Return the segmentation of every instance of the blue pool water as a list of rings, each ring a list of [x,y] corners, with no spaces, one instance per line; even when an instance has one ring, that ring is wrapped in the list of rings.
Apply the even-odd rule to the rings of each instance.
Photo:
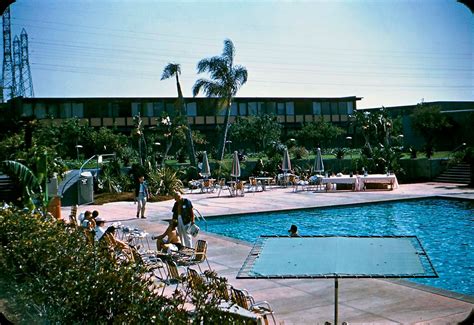
[[[235,216],[228,216],[207,218],[207,231],[214,233],[235,238],[253,243],[260,235],[288,235],[287,231],[292,224],[296,224],[300,235],[416,235],[421,242],[439,275],[439,278],[429,279],[414,279],[413,281],[448,290],[470,295],[474,295],[474,255],[473,251],[474,243],[474,203],[467,201],[436,199],[405,201],[334,208],[325,208],[285,212],[250,214]]]

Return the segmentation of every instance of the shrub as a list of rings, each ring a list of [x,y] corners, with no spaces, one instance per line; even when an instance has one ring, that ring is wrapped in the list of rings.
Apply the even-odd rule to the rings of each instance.
[[[175,171],[174,169],[168,167],[164,167],[150,173],[148,182],[149,184],[151,193],[160,195],[169,196],[183,188],[183,184],[178,175],[179,171]]]
[[[296,146],[292,148],[291,151],[295,157],[296,159],[300,159],[305,158],[307,157],[309,153],[307,149],[305,147],[301,146]]]
[[[198,323],[204,319],[209,323],[244,323],[244,321],[231,314],[217,310],[218,296],[211,295],[216,286],[223,287],[227,281],[214,275],[208,275],[213,281],[186,293],[177,292],[170,298],[161,296],[157,287],[144,266],[139,263],[125,262],[119,263],[103,245],[88,244],[81,228],[75,228],[54,219],[10,208],[0,210],[0,266],[2,270],[0,281],[3,290],[11,293],[10,299],[20,312],[21,322],[28,323],[32,320],[38,323],[86,323],[97,324],[114,323],[123,324],[127,323],[138,324],[150,323],[169,324],[186,324],[191,320]],[[191,315],[182,306],[186,299],[191,301],[196,308]]]

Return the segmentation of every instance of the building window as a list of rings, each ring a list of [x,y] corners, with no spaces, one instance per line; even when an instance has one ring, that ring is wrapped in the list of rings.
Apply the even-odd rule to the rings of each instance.
[[[285,115],[285,103],[277,103],[277,114],[280,115]]]
[[[322,105],[322,114],[325,115],[330,115],[330,104],[327,102],[323,102]]]
[[[252,115],[254,116],[258,114],[258,107],[256,102],[249,102],[248,105],[248,114],[249,116]]]
[[[72,113],[72,107],[71,103],[62,103],[61,105],[60,103],[60,108],[59,117],[62,118],[70,118],[73,116]]]
[[[239,116],[247,116],[247,104],[245,103],[239,103]]]
[[[186,103],[186,112],[187,116],[197,116],[197,106],[196,102]]]
[[[266,106],[267,108],[267,113],[271,114],[275,114],[277,113],[276,108],[276,103],[274,102],[267,102]]]
[[[32,104],[24,104],[22,108],[23,108],[22,111],[23,109],[22,115],[25,116],[31,116],[33,115],[33,111]]]
[[[49,104],[48,107],[48,114],[50,117],[57,118],[59,117],[58,106],[57,104]]]
[[[339,102],[338,104],[339,110],[338,108],[338,113],[341,115],[347,115],[347,102]]]
[[[46,118],[46,109],[45,104],[41,103],[36,103],[34,111],[36,118],[43,119],[41,118]]]
[[[353,113],[353,102],[347,102],[347,113],[348,115],[352,115]]]
[[[237,116],[238,114],[238,104],[234,102],[233,102],[231,106],[231,110],[230,115],[233,116]]]
[[[72,115],[73,117],[82,118],[84,117],[84,107],[83,103],[72,103]]]
[[[132,103],[132,116],[134,116],[138,115],[142,116],[141,107],[142,107],[141,103]]]
[[[159,117],[157,116],[161,116],[164,111],[164,106],[162,102],[153,102],[153,115]]]
[[[287,102],[286,105],[286,115],[295,115],[294,106],[294,102]]]
[[[313,113],[312,111],[313,115],[319,115],[317,116],[321,115],[321,103],[319,102],[313,102],[313,108],[312,106]]]
[[[153,103],[149,102],[143,104],[144,108],[144,110],[143,115],[149,117],[153,117]]]
[[[331,115],[339,115],[338,110],[338,103],[336,102],[331,102],[330,107],[331,105]]]
[[[175,106],[174,103],[166,103],[165,108],[166,106],[166,112],[169,114],[173,114],[175,110]]]
[[[119,115],[119,113],[120,107],[118,103],[109,103],[108,106],[108,114],[103,115],[103,116],[112,117],[118,117]],[[93,114],[88,117],[94,117],[101,116],[100,114]],[[90,115],[91,109],[91,107],[89,107],[88,111]]]

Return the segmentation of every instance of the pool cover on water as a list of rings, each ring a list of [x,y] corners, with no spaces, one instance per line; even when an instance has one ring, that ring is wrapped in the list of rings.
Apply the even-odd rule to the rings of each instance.
[[[316,236],[294,237],[262,236],[252,249],[237,277],[238,278],[287,278],[374,277],[394,278],[399,277],[438,277],[420,243],[415,236],[379,236],[375,237],[341,236]]]

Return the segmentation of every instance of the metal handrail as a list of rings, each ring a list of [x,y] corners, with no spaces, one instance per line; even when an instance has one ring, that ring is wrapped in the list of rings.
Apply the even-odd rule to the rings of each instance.
[[[195,208],[193,208],[194,213],[198,220],[203,220],[205,224],[205,229],[207,232],[207,222],[206,220],[199,211]]]

